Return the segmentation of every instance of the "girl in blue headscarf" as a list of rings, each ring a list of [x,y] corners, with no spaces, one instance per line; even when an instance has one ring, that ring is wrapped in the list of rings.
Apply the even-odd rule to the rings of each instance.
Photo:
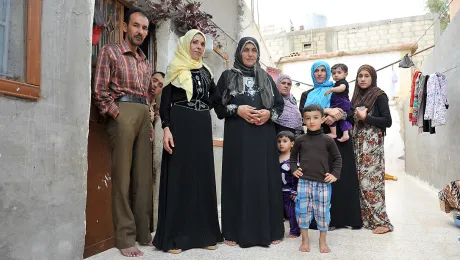
[[[357,229],[363,226],[361,215],[359,195],[359,186],[352,140],[350,135],[350,139],[344,142],[339,142],[335,140],[342,158],[342,169],[340,175],[340,180],[332,184],[331,209],[331,221],[329,227],[331,229],[349,226]],[[324,131],[325,134],[330,133],[329,125],[338,120],[345,118],[347,115],[341,108],[330,108],[330,95],[325,96],[324,93],[333,87],[333,83],[330,81],[331,73],[330,67],[325,61],[317,61],[312,65],[311,74],[314,84],[314,88],[303,93],[300,101],[299,108],[303,117],[302,109],[310,104],[318,104],[322,106],[326,115],[325,123],[320,131]],[[316,222],[313,221],[310,228],[316,228]],[[338,131],[337,134],[339,139],[343,133]],[[314,133],[307,133],[308,134],[316,134]]]

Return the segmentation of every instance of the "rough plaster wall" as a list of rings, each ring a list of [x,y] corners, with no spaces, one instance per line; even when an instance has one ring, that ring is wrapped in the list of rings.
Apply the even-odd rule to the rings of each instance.
[[[307,55],[338,51],[349,51],[372,48],[380,48],[391,45],[408,44],[417,42],[424,33],[426,35],[418,42],[419,50],[432,45],[436,42],[439,29],[439,22],[430,28],[434,21],[438,17],[431,15],[420,16],[401,18],[389,20],[326,28],[285,33],[276,33],[266,32],[265,37],[269,49],[275,60],[288,55],[292,52],[302,52]],[[429,55],[430,51],[424,53],[413,58],[417,66],[421,67],[425,58]],[[283,50],[284,42],[286,38],[293,38],[293,46],[289,51]],[[309,49],[303,49],[303,43],[308,43],[311,41],[312,47]]]
[[[0,198],[0,258],[5,260],[44,259],[50,260],[81,259],[83,253],[85,233],[85,222],[88,125],[90,101],[90,66],[91,44],[90,37],[94,0],[51,0],[43,2],[41,63],[41,100],[34,102],[0,96]]]
[[[10,1],[11,5],[10,14],[10,21],[8,54],[8,67],[7,74],[20,77],[19,81],[24,82],[25,80],[25,31],[21,28],[25,28],[26,14],[25,10],[27,5],[25,0],[16,0],[14,1]]]
[[[460,179],[459,168],[460,170],[460,135],[457,134],[460,127],[459,114],[460,116],[460,108],[458,105],[460,102],[460,67],[445,73],[448,81],[448,96],[450,105],[447,115],[448,124],[445,126],[437,127],[435,136],[426,133],[419,135],[417,128],[412,126],[408,121],[408,102],[406,101],[404,116],[405,124],[406,168],[407,173],[416,176],[429,183],[439,190],[452,181]],[[459,65],[460,57],[460,50],[457,45],[460,40],[460,16],[456,15],[448,27],[439,40],[437,45],[431,54],[426,60],[422,69],[423,73],[428,74],[436,72],[442,72],[446,70]]]

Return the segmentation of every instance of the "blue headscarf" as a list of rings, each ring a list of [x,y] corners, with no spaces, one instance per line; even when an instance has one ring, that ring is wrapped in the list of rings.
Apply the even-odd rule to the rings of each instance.
[[[324,96],[325,92],[333,86],[333,82],[329,80],[331,76],[331,71],[330,67],[328,63],[324,61],[317,61],[312,65],[311,70],[311,76],[313,80],[314,85],[314,89],[309,93],[306,101],[304,107],[305,107],[311,104],[316,104],[321,105],[322,108],[330,108],[330,103],[331,95]],[[326,77],[324,83],[318,83],[314,75],[315,70],[321,66],[324,66],[326,70]]]

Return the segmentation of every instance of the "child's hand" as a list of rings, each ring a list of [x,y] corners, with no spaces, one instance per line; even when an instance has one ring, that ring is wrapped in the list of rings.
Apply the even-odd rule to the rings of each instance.
[[[326,96],[330,94],[331,93],[333,92],[330,90],[329,90],[325,92],[324,96]]]
[[[326,177],[325,177],[324,181],[328,183],[332,183],[338,180],[337,179],[337,178],[331,174],[330,173],[326,173]]]
[[[302,176],[303,176],[302,170],[303,169],[299,168],[292,174],[296,177],[299,178]]]
[[[295,201],[294,200],[296,199],[296,195],[292,194],[290,196],[291,200]]]

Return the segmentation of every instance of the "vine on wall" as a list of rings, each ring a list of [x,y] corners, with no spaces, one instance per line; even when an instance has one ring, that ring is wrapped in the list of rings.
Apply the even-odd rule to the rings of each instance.
[[[150,10],[149,13],[149,18],[153,23],[158,24],[169,19],[171,19],[176,26],[179,32],[184,33],[191,29],[197,29],[205,34],[209,34],[214,38],[218,37],[217,29],[214,23],[210,20],[212,16],[199,10],[201,3],[199,2],[191,2],[180,0],[161,0],[161,3],[149,3]]]

